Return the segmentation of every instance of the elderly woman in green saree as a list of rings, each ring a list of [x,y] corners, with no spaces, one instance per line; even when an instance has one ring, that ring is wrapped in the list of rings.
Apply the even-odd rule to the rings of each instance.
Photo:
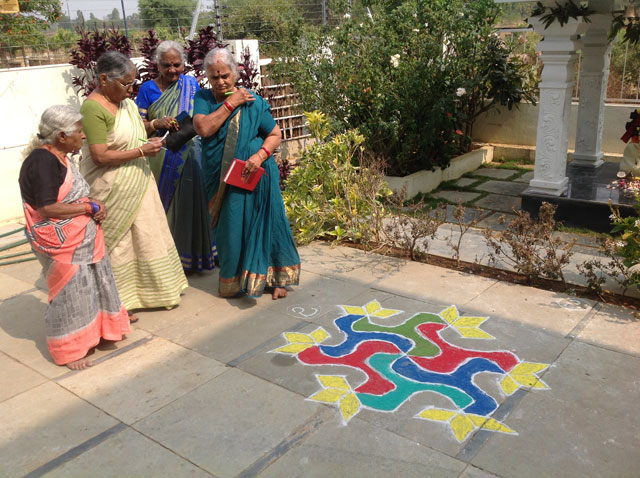
[[[210,270],[214,268],[215,247],[212,242],[209,226],[210,220],[207,208],[206,194],[200,162],[201,150],[200,138],[196,137],[187,141],[176,150],[163,149],[149,159],[149,164],[157,183],[161,201],[166,212],[168,224],[185,271],[195,271]],[[200,87],[194,77],[184,75],[185,63],[183,47],[174,41],[167,40],[162,42],[157,46],[155,54],[158,73],[157,77],[142,84],[137,96],[136,101],[148,135],[177,131],[179,127],[176,118],[184,115],[193,116],[193,97]]]
[[[124,55],[111,50],[98,59],[96,71],[98,86],[87,98],[81,107],[83,127],[87,141],[80,166],[81,172],[91,187],[91,196],[104,202],[110,214],[103,223],[104,236],[119,294],[131,316],[134,309],[165,307],[170,308],[179,304],[181,294],[188,286],[147,159],[160,151],[162,144],[159,138],[148,138],[136,105],[130,98],[136,75],[135,65]]]
[[[252,91],[235,87],[238,71],[234,58],[228,50],[218,48],[208,52],[203,65],[212,89],[199,90],[195,95],[193,123],[197,132],[203,139],[203,171],[220,267],[219,292],[222,297],[234,297],[245,293],[252,298],[260,297],[266,288],[270,290],[273,299],[287,297],[287,286],[299,284],[300,261],[285,212],[279,185],[279,170],[272,153],[281,143],[281,132],[272,116],[267,102]],[[260,167],[264,167],[264,172],[253,192],[227,184],[223,180],[234,158],[246,161],[241,175],[248,177]]]

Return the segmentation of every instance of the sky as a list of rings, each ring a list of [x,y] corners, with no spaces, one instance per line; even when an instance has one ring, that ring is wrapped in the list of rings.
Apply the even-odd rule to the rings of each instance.
[[[101,19],[112,12],[114,8],[118,8],[122,17],[122,9],[121,0],[62,0],[62,7],[63,13],[67,14],[67,6],[71,19],[75,19],[77,10],[82,10],[85,18],[89,18],[89,14],[93,13],[97,18]],[[128,16],[138,11],[138,0],[124,0],[125,13]]]

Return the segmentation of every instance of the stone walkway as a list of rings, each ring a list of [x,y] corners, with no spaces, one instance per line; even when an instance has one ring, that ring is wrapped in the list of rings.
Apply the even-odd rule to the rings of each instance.
[[[95,350],[93,367],[77,373],[54,365],[47,354],[42,320],[47,298],[37,261],[0,267],[0,476],[5,477],[325,477],[636,477],[640,468],[640,414],[636,413],[640,383],[640,324],[630,311],[586,300],[351,249],[318,243],[300,249],[303,272],[300,286],[283,301],[217,298],[217,272],[192,276],[181,305],[172,311],[145,311],[125,341]]]

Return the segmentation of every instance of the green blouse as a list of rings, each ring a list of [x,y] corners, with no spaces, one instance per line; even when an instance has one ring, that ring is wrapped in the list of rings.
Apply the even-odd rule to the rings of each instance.
[[[109,112],[106,108],[96,101],[88,98],[82,105],[80,111],[83,117],[82,121],[83,129],[87,139],[88,144],[107,144],[108,133],[114,130],[115,122],[115,116]]]

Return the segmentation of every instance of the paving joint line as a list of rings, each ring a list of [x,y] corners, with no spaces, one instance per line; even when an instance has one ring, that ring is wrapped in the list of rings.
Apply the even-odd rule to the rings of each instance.
[[[329,407],[322,407],[311,416],[307,421],[297,428],[293,430],[293,432],[267,453],[246,468],[235,477],[238,478],[247,478],[254,477],[263,471],[293,448],[303,443],[307,437],[320,427],[325,422],[325,418],[331,413]]]
[[[92,362],[93,366],[97,365],[109,360],[118,356],[150,341],[156,336],[151,335],[137,340],[121,348],[119,348],[108,354],[93,361]],[[69,370],[69,371],[60,376],[53,379],[56,383],[63,379],[76,374],[83,370]]]
[[[281,334],[271,338],[267,340],[250,350],[244,353],[232,360],[225,364],[231,367],[237,367],[241,363],[255,355],[266,348],[277,340],[281,338]],[[302,321],[286,330],[285,332],[295,332],[303,328],[308,325],[312,324],[312,322]]]
[[[596,302],[582,319],[564,338],[575,340],[585,327],[592,317],[602,309],[602,305],[600,302]]]
[[[24,478],[39,478],[79,456],[101,444],[112,436],[126,429],[127,425],[121,422],[89,439],[71,449],[25,475]]]
[[[495,433],[491,431],[480,429],[467,443],[454,458],[469,464],[476,456],[487,441],[493,437]],[[510,396],[499,406],[491,417],[499,421],[503,421],[529,392],[524,389],[520,389]]]

